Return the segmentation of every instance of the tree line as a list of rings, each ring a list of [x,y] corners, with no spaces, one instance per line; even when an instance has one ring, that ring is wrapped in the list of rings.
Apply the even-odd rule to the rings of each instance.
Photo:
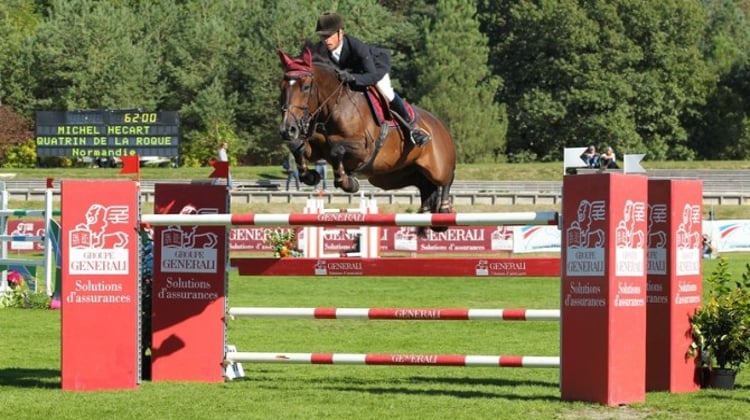
[[[560,160],[563,147],[612,146],[619,153],[646,153],[651,160],[742,160],[750,155],[750,92],[748,58],[750,49],[749,0],[383,0],[376,2],[353,0],[5,0],[0,7],[0,115],[16,114],[30,124],[36,110],[138,109],[179,111],[182,129],[181,164],[202,166],[214,155],[217,143],[227,141],[237,164],[271,164],[280,162],[287,151],[277,132],[280,120],[279,81],[282,75],[276,48],[296,56],[306,39],[315,40],[315,24],[321,11],[336,10],[345,20],[345,32],[393,51],[393,83],[406,99],[427,109],[445,121],[456,140],[460,163]],[[20,141],[6,125],[18,126],[18,118],[4,118],[0,123],[0,141],[16,144]],[[32,139],[15,146],[4,145],[5,158],[19,159],[19,147],[33,157]]]

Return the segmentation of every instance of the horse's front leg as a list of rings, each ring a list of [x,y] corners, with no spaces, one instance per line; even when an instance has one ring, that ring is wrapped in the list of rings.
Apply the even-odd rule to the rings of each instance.
[[[290,143],[289,147],[294,157],[300,180],[306,185],[313,186],[318,184],[321,179],[321,175],[317,172],[313,170],[309,170],[307,166],[312,151],[309,144],[305,142],[301,142],[298,144],[293,145]]]
[[[356,193],[359,189],[359,182],[356,178],[351,176],[346,172],[344,164],[344,157],[347,151],[346,147],[342,144],[338,144],[332,148],[330,154],[331,160],[330,162],[333,168],[334,180],[334,186],[341,189],[346,192],[351,193]]]

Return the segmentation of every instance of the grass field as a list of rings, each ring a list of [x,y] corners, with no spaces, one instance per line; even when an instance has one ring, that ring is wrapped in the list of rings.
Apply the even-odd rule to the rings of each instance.
[[[244,364],[246,377],[221,384],[143,382],[138,390],[98,392],[60,391],[60,311],[0,309],[0,418],[11,419],[465,419],[740,419],[750,414],[750,370],[741,371],[734,391],[703,390],[691,394],[648,393],[645,402],[621,407],[603,407],[596,404],[560,402],[558,369],[526,368],[334,366]],[[494,322],[271,320],[236,319],[228,322],[228,341],[242,351],[424,353],[559,356],[559,326],[557,322]],[[240,277],[233,271],[230,276],[229,306],[448,307],[494,308],[521,307],[543,309],[559,308],[559,280],[536,278],[497,279],[457,278],[262,278]],[[750,255],[729,254],[732,273],[740,274]],[[716,264],[707,260],[704,272],[709,273]]]
[[[750,411],[750,368],[739,373],[736,391],[703,390],[688,394],[648,393],[644,403],[612,408],[591,404],[560,401],[558,369],[427,367],[267,365],[244,364],[245,378],[221,384],[143,382],[138,390],[99,392],[64,392],[60,390],[60,311],[1,309],[0,314],[0,419],[457,419],[745,419]],[[465,354],[559,356],[559,325],[555,322],[445,322],[262,320],[239,319],[228,323],[228,341],[242,351]],[[230,306],[451,307],[492,308],[520,307],[546,309],[559,308],[559,281],[554,279],[399,278],[249,278],[230,273]],[[560,179],[560,162],[547,164],[458,166],[458,176],[463,179],[518,179],[539,180]],[[116,169],[5,170],[24,178],[118,178]],[[141,176],[152,179],[199,178],[207,176],[208,168],[148,169]],[[254,179],[282,178],[279,168],[271,167],[233,168],[235,178]],[[748,162],[710,163],[696,162],[665,166],[645,162],[643,167],[749,169]],[[234,212],[284,212],[292,209],[257,206],[233,207]],[[738,276],[750,256],[729,254],[733,272]],[[506,209],[456,209],[460,211],[533,211],[517,207]],[[32,208],[36,203],[10,203],[11,208]],[[704,272],[709,274],[716,261],[707,261]],[[381,212],[404,211],[383,206]]]

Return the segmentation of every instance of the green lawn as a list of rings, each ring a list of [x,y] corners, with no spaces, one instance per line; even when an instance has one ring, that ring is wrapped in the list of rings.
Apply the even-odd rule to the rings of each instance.
[[[64,392],[60,390],[60,315],[59,311],[0,309],[0,419],[317,419],[579,419],[723,419],[745,418],[750,410],[750,368],[740,372],[735,391],[702,390],[691,394],[647,393],[646,403],[610,408],[594,404],[561,402],[557,369],[448,367],[328,366],[244,364],[246,378],[220,384],[144,382],[138,390],[99,392]],[[555,322],[441,322],[270,320],[239,319],[228,322],[228,341],[241,351],[426,353],[559,356],[559,325]],[[229,304],[233,306],[448,307],[495,308],[521,307],[546,309],[559,307],[560,282],[553,279],[397,278],[251,278],[230,274]],[[560,162],[547,164],[459,166],[458,173],[464,179],[561,179]],[[91,178],[118,177],[116,169],[4,170],[0,173],[14,173],[23,178]],[[150,179],[203,178],[210,172],[207,168],[147,169],[141,175]],[[277,167],[233,167],[235,178],[252,179],[283,177]],[[748,169],[749,162],[691,162],[669,167]],[[729,253],[733,272],[739,275],[750,256]],[[265,212],[274,210],[250,205],[233,211]],[[716,261],[706,261],[705,273],[709,273]],[[22,203],[10,203],[13,208],[28,208]]]
[[[138,390],[98,392],[64,392],[60,390],[60,313],[56,311],[5,309],[0,311],[0,418],[11,419],[328,419],[621,419],[724,419],[745,418],[750,409],[750,370],[741,371],[734,391],[703,390],[691,394],[648,393],[645,403],[610,408],[588,403],[561,402],[557,369],[524,368],[270,365],[244,363],[246,378],[220,384],[144,382]],[[228,341],[241,351],[426,353],[559,356],[559,326],[557,322],[427,321],[412,322],[392,321],[273,320],[241,319],[228,321]],[[494,308],[522,307],[544,309],[559,308],[559,281],[554,279],[400,278],[262,278],[240,277],[233,271],[230,276],[229,306],[448,307]],[[732,273],[741,273],[750,256],[730,254]],[[715,261],[706,261],[705,272],[712,271]]]

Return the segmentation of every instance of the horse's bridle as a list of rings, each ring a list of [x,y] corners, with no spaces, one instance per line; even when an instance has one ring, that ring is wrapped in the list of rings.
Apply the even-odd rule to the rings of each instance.
[[[317,117],[329,101],[343,89],[344,82],[340,82],[336,89],[327,97],[318,104],[314,111],[310,112],[310,104],[317,95],[318,90],[314,80],[314,76],[312,72],[301,72],[291,75],[290,73],[284,76],[290,82],[285,93],[286,96],[284,105],[281,107],[282,115],[282,121],[286,121],[289,113],[293,118],[296,132],[292,138],[292,134],[286,133],[290,142],[294,140],[301,140],[296,148],[301,148],[310,138],[313,130],[311,130]],[[289,97],[288,90],[298,81],[305,77],[310,77],[313,81],[308,92],[307,106],[293,105],[289,104]],[[288,111],[293,108],[299,108],[302,112],[301,117]]]

